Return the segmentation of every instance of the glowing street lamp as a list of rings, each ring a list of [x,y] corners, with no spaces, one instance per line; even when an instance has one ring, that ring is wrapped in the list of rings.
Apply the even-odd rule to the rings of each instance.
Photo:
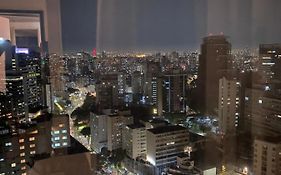
[[[246,167],[245,166],[242,172],[244,175],[247,175],[248,173],[248,168]]]

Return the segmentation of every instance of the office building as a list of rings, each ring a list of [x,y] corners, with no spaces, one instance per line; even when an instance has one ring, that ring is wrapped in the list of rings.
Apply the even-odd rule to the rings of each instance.
[[[19,116],[23,116],[27,117],[29,110],[33,110],[43,106],[44,102],[43,101],[43,95],[42,80],[43,78],[41,74],[41,58],[40,53],[35,50],[31,49],[24,48],[17,48],[12,45],[9,49],[12,54],[11,57],[6,57],[5,62],[6,60],[6,78],[5,76],[6,92],[12,96],[15,108],[18,111],[14,112]]]
[[[189,135],[187,129],[181,126],[175,125],[171,125],[169,126],[159,127],[147,130],[147,155],[146,157],[148,162],[149,162],[154,166],[155,166],[160,175],[160,173],[164,170],[163,169],[171,165],[175,165],[177,160],[177,156],[182,153],[184,153],[185,147],[187,147],[189,142]]]
[[[228,77],[224,77],[219,80],[219,90],[218,111],[219,125],[220,131],[224,134],[235,134],[237,128],[239,124],[239,118],[241,114],[240,109],[240,98],[241,84],[236,78]]]
[[[95,152],[100,153],[102,148],[106,148],[107,146],[107,120],[108,116],[106,115],[100,115],[93,113],[90,114],[90,119],[91,137],[91,147]]]
[[[146,129],[144,125],[140,124],[130,124],[132,125],[128,125],[123,128],[123,132],[122,134],[123,138],[122,143],[123,141],[122,147],[125,151],[126,149],[126,153],[131,159],[135,159],[139,157],[145,157],[146,155],[146,146],[147,148],[146,141]]]
[[[226,36],[221,35],[216,36],[209,36],[204,38],[201,47],[201,53],[199,57],[199,64],[198,91],[199,89],[197,101],[198,101],[198,106],[202,112],[209,114],[216,114],[218,108],[219,86],[219,80],[222,76],[226,69],[228,69],[228,61],[230,61],[231,51],[231,45],[228,41]]]
[[[178,72],[175,72],[175,73],[163,76],[164,87],[163,92],[163,110],[167,113],[182,113],[186,112],[187,98],[187,93],[186,95],[187,87],[187,74],[182,74]]]
[[[281,174],[281,141],[280,136],[278,137],[259,137],[254,140],[253,165],[253,174],[266,175],[277,175]]]

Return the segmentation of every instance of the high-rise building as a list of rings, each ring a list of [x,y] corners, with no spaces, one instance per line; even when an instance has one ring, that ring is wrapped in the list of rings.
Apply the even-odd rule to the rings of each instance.
[[[107,120],[107,147],[109,151],[112,151],[117,149],[122,148],[122,132],[123,128],[127,125],[133,124],[134,121],[133,116],[129,115],[124,115],[120,113],[118,114],[112,114],[108,115]]]
[[[149,62],[145,64],[144,69],[144,76],[143,93],[144,91],[143,97],[145,103],[148,104],[153,105],[157,105],[158,99],[158,88],[159,90],[158,86],[161,86],[160,82],[157,80],[159,80],[159,76],[161,72],[160,66],[159,62]]]
[[[148,129],[147,132],[147,161],[151,163],[154,167],[155,166],[159,174],[167,167],[171,165],[175,165],[177,160],[177,156],[182,153],[184,153],[185,149],[188,145],[189,141],[189,135],[187,129],[181,126],[175,125],[168,125],[170,126],[156,127],[158,128]]]
[[[50,73],[50,80],[52,89],[55,95],[62,96],[64,95],[65,87],[65,81],[63,77],[64,72],[65,74],[64,67],[64,61],[65,63],[64,57],[55,54],[50,56],[50,64],[49,69],[51,70]]]
[[[11,124],[10,126],[5,123],[1,123],[0,128],[0,174],[25,174],[28,169],[29,165],[33,163],[33,157],[37,155],[50,155],[51,151],[51,124],[50,115],[41,115],[34,119],[29,123],[23,123],[17,125],[16,132],[12,132]]]
[[[13,114],[12,116],[13,109],[12,111],[12,101],[11,97],[1,92],[0,93],[0,120],[7,121],[12,118]]]
[[[139,71],[134,71],[136,72],[133,72],[131,77],[131,81],[133,96],[133,102],[135,103],[139,103],[142,98],[143,90],[144,76],[143,72]]]
[[[273,136],[281,134],[281,105],[280,92],[269,85],[262,85],[254,84],[252,88],[247,88],[245,94],[245,113],[244,111],[246,129],[254,135]]]
[[[218,108],[219,86],[219,80],[222,76],[225,70],[228,69],[228,61],[230,61],[231,51],[231,44],[227,40],[226,36],[222,35],[212,36],[205,37],[201,46],[201,53],[199,57],[199,77],[198,84],[199,88],[198,99],[197,99],[199,107],[201,111],[210,114],[216,114]]]
[[[32,49],[11,47],[13,55],[9,58],[6,57],[6,86],[7,92],[12,96],[15,108],[18,110],[17,114],[21,116],[23,113],[27,117],[29,110],[35,109],[43,106],[43,95],[41,69],[41,58],[40,53],[33,50]]]
[[[27,116],[30,109],[32,110],[45,105],[44,100],[43,85],[43,81],[45,78],[42,73],[42,59],[38,49],[33,48],[19,48],[13,45],[8,41],[4,41],[4,43],[0,45],[0,54],[6,56],[3,59],[5,65],[1,71],[3,73],[0,87],[1,85],[2,92],[7,93],[12,99],[14,111],[14,114],[20,117]]]
[[[164,85],[163,94],[163,110],[167,113],[179,112],[182,113],[186,111],[187,100],[186,99],[187,93],[186,95],[187,87],[187,74],[173,73],[175,74],[164,75],[163,78]]]
[[[96,99],[97,103],[101,109],[111,109],[117,107],[122,104],[121,101],[122,99],[119,98],[118,91],[118,75],[116,74],[107,74],[105,75],[101,75],[100,80],[100,82],[96,83]]]
[[[265,137],[257,138],[254,140],[253,165],[253,172],[254,174],[265,175],[277,175],[281,174],[281,141],[280,136],[278,137]]]
[[[278,66],[281,62],[281,44],[261,44],[259,48],[259,56],[260,58],[259,71],[261,75],[263,83],[268,83],[272,81],[273,80],[279,80],[280,82],[281,73],[280,69]]]
[[[122,143],[122,147],[125,151],[126,149],[126,153],[130,158],[135,159],[138,157],[145,157],[146,153],[146,146],[147,148],[146,141],[146,129],[144,125],[140,124],[132,124],[124,127],[123,130],[122,137],[123,135]]]
[[[225,77],[224,77],[219,80],[219,92],[218,107],[219,127],[221,132],[225,134],[235,134],[237,128],[239,124],[240,110],[240,98],[241,85],[240,81],[235,78]]]
[[[108,116],[106,115],[99,115],[92,113],[90,115],[90,119],[91,137],[91,147],[95,152],[100,153],[102,148],[106,148],[107,146],[107,120]]]

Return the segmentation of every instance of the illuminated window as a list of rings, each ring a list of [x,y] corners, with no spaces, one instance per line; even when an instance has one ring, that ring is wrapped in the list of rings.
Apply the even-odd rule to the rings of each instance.
[[[26,148],[24,146],[20,146],[20,150],[22,150]]]
[[[60,129],[61,128],[64,127],[64,124],[59,124]]]
[[[62,133],[67,133],[67,130],[62,130]]]
[[[31,151],[30,154],[33,155],[37,152],[34,151]]]
[[[25,153],[20,153],[20,156],[23,157],[25,156]]]
[[[35,139],[35,137],[31,137],[30,136],[29,141],[34,141]]]
[[[12,163],[11,166],[12,167],[16,167],[16,163]]]
[[[22,158],[21,163],[25,163],[26,161],[27,160],[23,159]]]
[[[35,146],[35,144],[31,144],[30,147],[30,148],[34,148]]]
[[[26,173],[22,173],[21,175],[28,175]]]
[[[10,142],[6,143],[5,142],[5,146],[12,146],[12,143]]]
[[[26,168],[26,166],[24,166],[20,168],[22,169],[20,170],[25,170]]]
[[[19,143],[23,143],[24,141],[24,139],[20,139],[19,142]]]
[[[32,134],[37,134],[38,132],[38,130],[35,130],[30,133]]]
[[[63,136],[62,139],[65,140],[67,139],[67,136]]]
[[[64,141],[63,146],[67,146],[67,142],[65,142]]]

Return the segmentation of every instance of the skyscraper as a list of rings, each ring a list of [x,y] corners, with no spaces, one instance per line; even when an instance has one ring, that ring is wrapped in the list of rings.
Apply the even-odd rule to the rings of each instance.
[[[219,80],[219,93],[218,108],[219,126],[222,133],[227,134],[235,134],[237,128],[239,123],[240,111],[240,93],[241,87],[240,83],[236,78],[224,77]]]
[[[182,74],[178,72],[179,73],[175,73],[164,75],[163,78],[164,85],[163,94],[163,110],[168,113],[178,112],[182,113],[186,111],[186,107],[187,103],[186,99],[187,83],[187,74]]]
[[[205,113],[212,114],[216,114],[218,108],[219,84],[219,80],[222,76],[224,72],[228,67],[228,61],[230,61],[231,51],[231,44],[227,41],[227,37],[223,35],[219,35],[217,36],[209,36],[204,38],[201,47],[201,53],[199,57],[199,81],[198,83],[199,87],[198,102],[200,110]]]

